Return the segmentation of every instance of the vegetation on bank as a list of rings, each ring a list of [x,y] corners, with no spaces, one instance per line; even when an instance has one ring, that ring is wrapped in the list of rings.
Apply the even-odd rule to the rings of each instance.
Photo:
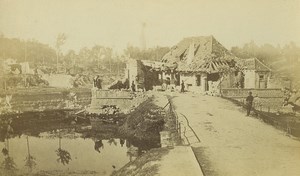
[[[125,134],[123,135],[138,139],[150,140],[154,139],[155,140],[159,140],[160,136],[159,132],[162,130],[165,122],[164,119],[165,114],[162,108],[158,106],[153,103],[153,98],[149,98],[149,99],[140,104],[138,107],[136,107],[134,111],[128,114],[126,119],[124,123],[120,128],[119,130],[120,134]]]

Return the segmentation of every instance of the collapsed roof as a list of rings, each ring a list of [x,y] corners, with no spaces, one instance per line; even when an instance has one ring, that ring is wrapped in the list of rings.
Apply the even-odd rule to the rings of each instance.
[[[268,72],[272,70],[258,59],[256,58],[250,58],[248,59],[242,59],[238,61],[238,64],[242,66],[240,67],[244,70],[252,70],[264,72]]]
[[[193,37],[185,38],[176,45],[172,47],[170,52],[169,52],[162,58],[162,62],[172,64],[177,64],[176,71],[187,72],[204,72],[211,73],[222,72],[222,70],[230,68],[238,59],[223,46],[212,36],[202,36],[200,37]]]

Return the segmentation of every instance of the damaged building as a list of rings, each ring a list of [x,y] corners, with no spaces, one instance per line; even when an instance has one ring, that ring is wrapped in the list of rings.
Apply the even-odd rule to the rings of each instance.
[[[165,55],[162,59],[163,63],[173,64],[177,64],[176,71],[170,75],[171,83],[173,78],[177,86],[183,81],[188,89],[196,91],[209,92],[213,94],[218,93],[220,88],[223,87],[225,88],[234,86],[236,80],[234,70],[235,72],[235,64],[238,59],[223,46],[212,36],[204,36],[200,37],[193,37],[185,38],[176,45],[172,47],[171,51]]]
[[[243,86],[244,84],[243,88],[248,88],[265,89],[271,87],[269,86],[269,82],[271,75],[271,69],[257,58],[251,58],[247,59],[243,59],[239,60],[239,64],[243,74],[242,76],[244,77],[243,80],[244,81]]]
[[[164,90],[169,89],[180,89],[180,83],[184,82],[186,90],[206,93],[212,95],[219,95],[221,89],[234,88],[243,89],[241,88],[252,89],[264,89],[271,88],[270,84],[271,70],[268,66],[256,58],[240,59],[235,56],[223,46],[212,36],[202,36],[198,37],[191,37],[185,38],[171,48],[169,52],[163,56],[161,62],[145,60],[134,60],[132,59],[128,61],[125,75],[129,82],[130,87],[133,81],[137,89],[150,90],[159,87]]]

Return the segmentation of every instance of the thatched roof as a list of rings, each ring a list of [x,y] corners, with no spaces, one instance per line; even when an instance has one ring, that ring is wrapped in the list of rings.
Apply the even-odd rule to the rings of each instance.
[[[230,67],[232,62],[239,59],[231,53],[224,47],[212,36],[202,36],[200,37],[193,37],[185,38],[176,45],[172,47],[170,52],[169,52],[162,58],[162,62],[169,63],[176,63],[178,67],[176,69],[177,71],[190,72],[206,72],[211,73],[220,72],[224,69]]]

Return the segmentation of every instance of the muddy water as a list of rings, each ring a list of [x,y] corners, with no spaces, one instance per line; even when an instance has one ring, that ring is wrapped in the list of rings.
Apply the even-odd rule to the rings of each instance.
[[[138,155],[138,149],[125,140],[112,138],[108,140],[98,140],[87,138],[75,137],[76,134],[66,137],[58,138],[60,137],[52,137],[47,134],[42,134],[42,137],[35,137],[23,135],[19,137],[10,138],[0,143],[1,151],[4,147],[9,150],[9,157],[13,158],[15,164],[15,169],[24,172],[28,172],[31,168],[25,166],[26,158],[29,155],[33,157],[33,162],[37,164],[33,167],[32,171],[35,172],[43,170],[81,171],[85,170],[94,171],[101,175],[109,175],[116,169],[120,168]],[[68,152],[70,156],[70,160],[66,159],[64,163],[59,158],[61,157],[56,153],[59,148]],[[0,163],[4,163],[4,159],[6,156],[2,153],[0,157]]]

